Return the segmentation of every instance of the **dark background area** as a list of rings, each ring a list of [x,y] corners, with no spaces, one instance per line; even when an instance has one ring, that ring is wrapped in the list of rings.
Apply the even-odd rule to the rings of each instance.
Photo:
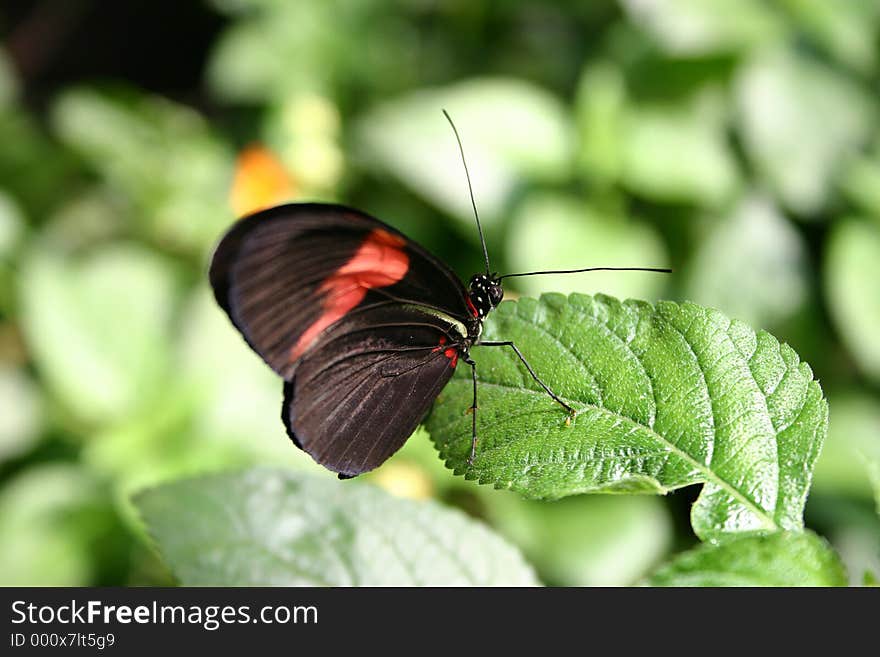
[[[23,80],[25,100],[34,108],[42,110],[60,88],[85,80],[105,81],[124,80],[145,90],[199,105],[206,103],[201,82],[204,67],[211,45],[228,21],[201,2],[102,2],[94,0],[69,0],[41,2],[10,0],[3,5],[2,28],[6,47]]]

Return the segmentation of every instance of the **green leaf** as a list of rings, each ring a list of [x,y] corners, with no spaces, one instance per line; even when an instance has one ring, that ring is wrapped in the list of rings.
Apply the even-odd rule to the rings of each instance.
[[[327,32],[320,5],[295,3],[289,11],[258,11],[249,19],[236,21],[220,37],[214,45],[206,73],[208,83],[216,95],[225,101],[258,103],[290,93],[294,89],[321,89],[324,83],[322,73],[329,73],[327,64],[320,59],[322,55],[334,58],[332,44],[326,44]],[[306,27],[298,33],[289,27],[295,20]]]
[[[786,217],[782,216],[772,202],[762,196],[744,199],[728,216],[713,224],[708,234],[701,240],[693,261],[687,269],[685,296],[698,303],[716,307],[733,317],[758,325],[776,324],[791,317],[801,307],[807,296],[808,286],[806,278],[806,247],[800,234]]]
[[[808,512],[808,516],[811,526],[820,527],[836,551],[850,576],[850,585],[858,585],[865,570],[880,572],[880,524],[876,510],[870,497],[855,497],[849,494],[829,494],[827,487],[811,494]],[[861,455],[850,460],[850,471],[853,476],[865,480],[869,474],[868,469],[869,464]],[[832,418],[836,415],[836,407],[832,408]],[[839,401],[833,398],[832,403]]]
[[[830,395],[829,404],[833,411],[830,416],[828,438],[815,467],[814,490],[818,492],[849,495],[865,498],[874,494],[868,471],[859,466],[864,463],[880,462],[880,402],[870,395],[853,391]]]
[[[619,178],[623,160],[623,143],[625,136],[625,114],[627,107],[626,81],[620,68],[609,62],[602,61],[586,67],[582,73],[578,85],[574,111],[580,140],[578,152],[578,163],[586,179],[596,184],[610,186]]]
[[[737,81],[736,88],[740,127],[746,149],[759,172],[786,206],[801,214],[816,213],[824,207],[835,181],[834,175],[845,159],[859,148],[866,139],[872,126],[874,109],[864,91],[847,78],[814,60],[780,50],[760,53],[744,68]]]
[[[660,499],[646,496],[574,496],[553,502],[526,500],[512,493],[489,491],[484,496],[487,516],[495,528],[519,546],[545,582],[552,585],[575,586],[622,586],[631,585],[646,575],[666,554],[672,539],[672,520],[666,507]]]
[[[709,89],[679,103],[647,103],[633,107],[626,115],[622,134],[623,148],[622,179],[627,188],[637,194],[662,202],[691,202],[711,206],[720,204],[732,197],[739,183],[737,164],[727,142],[726,129],[726,107],[724,98],[717,90]]]
[[[232,21],[216,41],[206,70],[209,86],[222,100],[262,105],[302,92],[317,92],[330,95],[351,93],[353,87],[363,86],[375,94],[378,87],[398,85],[401,77],[413,78],[423,72],[412,55],[411,34],[391,7],[382,3],[342,0],[326,0],[322,2],[282,2],[272,1],[242,2],[227,0],[219,3],[223,11],[237,10],[241,15]],[[367,32],[382,48],[365,48],[358,44]]]
[[[546,384],[580,412],[568,426],[567,413],[551,400],[529,376],[509,348],[476,347],[473,351],[479,380],[479,443],[475,462],[469,467],[471,416],[467,414],[472,392],[468,368],[463,366],[441,394],[426,425],[444,460],[458,474],[535,498],[556,498],[582,492],[627,492],[660,493],[696,483],[706,484],[692,510],[692,525],[704,540],[739,531],[801,528],[803,508],[813,467],[827,429],[827,405],[810,369],[791,348],[716,311],[693,304],[622,302],[610,297],[548,294],[541,298],[502,303],[486,322],[485,338],[514,340]]]
[[[830,3],[825,0],[783,0],[781,4],[804,31],[808,34],[830,54],[849,68],[855,69],[861,73],[868,73],[876,69],[877,61],[875,43],[878,24],[880,24],[880,5],[873,0],[840,0]]]
[[[13,256],[25,230],[25,220],[20,209],[14,199],[0,189],[0,258],[8,258]]]
[[[226,203],[233,165],[231,153],[212,133],[203,118],[192,109],[160,97],[136,93],[127,99],[87,89],[75,89],[60,96],[53,108],[53,126],[64,142],[84,157],[116,193],[129,200],[140,213],[140,218],[147,230],[164,243],[198,251],[209,248],[232,219],[232,212]]]
[[[771,9],[759,0],[623,0],[622,4],[633,22],[651,34],[665,52],[680,56],[700,56],[746,49],[781,36],[783,26]]]
[[[422,90],[390,101],[371,110],[359,123],[358,132],[371,161],[377,161],[417,193],[466,223],[470,235],[473,231],[473,216],[455,137],[439,109],[446,108],[455,122],[463,141],[481,216],[489,224],[500,219],[505,203],[515,187],[526,179],[559,180],[567,174],[573,153],[573,128],[562,105],[557,98],[537,86],[520,80],[501,78],[479,78],[443,88]]]
[[[875,503],[878,516],[880,516],[880,458],[870,460],[868,464],[868,471],[874,490]]]
[[[779,532],[767,535],[745,535],[729,539],[718,545],[706,544],[680,555],[669,564],[659,569],[647,582],[653,586],[704,586],[708,587],[729,586],[847,586],[847,577],[840,559],[824,540],[811,532]]]
[[[92,476],[85,470],[68,464],[42,464],[26,469],[6,482],[0,494],[0,534],[5,538],[0,543],[0,586],[83,586],[90,584],[92,565],[89,555],[94,552],[95,528],[81,513],[100,504],[100,490]]]
[[[856,358],[856,366],[873,379],[880,381],[880,341],[876,340],[880,322],[880,296],[877,292],[877,284],[880,279],[880,226],[866,221],[846,220],[836,224],[826,244],[825,283],[826,295],[834,321],[844,343]]]
[[[536,193],[528,196],[518,205],[506,234],[507,253],[510,270],[520,272],[547,269],[577,268],[592,265],[665,267],[668,263],[668,257],[662,240],[652,226],[609,212],[604,212],[570,195]],[[511,286],[531,296],[552,289],[565,293],[577,291],[584,292],[604,291],[614,296],[653,299],[659,296],[667,282],[666,277],[652,273],[594,272],[578,276],[561,276],[525,277],[511,280]]]
[[[49,248],[33,252],[26,262],[20,278],[23,329],[40,374],[58,398],[84,422],[101,423],[123,418],[142,406],[156,393],[169,369],[168,335],[177,282],[166,260],[141,247],[119,244],[96,251],[77,261]]]
[[[27,212],[29,218],[41,218],[54,209],[61,198],[70,192],[77,182],[77,175],[70,155],[44,134],[38,116],[10,108],[5,110],[0,109],[0,141],[4,146],[0,151],[0,178],[4,191],[14,197]]]
[[[342,119],[339,109],[330,98],[316,94],[300,93],[289,96],[275,106],[263,124],[263,133],[266,146],[276,155],[290,173],[292,184],[291,194],[298,198],[332,198],[346,166],[345,155],[339,143]]]
[[[86,252],[97,244],[110,242],[125,234],[131,227],[131,208],[119,195],[105,186],[93,186],[80,193],[67,197],[64,204],[54,210],[40,236],[47,245],[58,246],[71,253]]]
[[[43,417],[42,399],[36,386],[24,372],[0,362],[0,463],[7,459],[15,457],[27,452],[37,441],[44,422]]]
[[[129,499],[133,492],[163,481],[210,471],[263,463],[327,472],[288,439],[278,415],[282,397],[281,382],[252,352],[218,306],[205,281],[189,299],[179,319],[180,330],[175,337],[174,380],[163,385],[160,392],[154,390],[150,402],[91,436],[80,457],[92,469],[113,481],[114,493],[127,520],[134,521],[137,515]]]
[[[435,505],[394,498],[370,485],[263,468],[174,482],[139,494],[135,501],[167,562],[184,585],[334,585],[338,586],[401,585],[535,585],[534,575],[518,552],[483,526],[454,511]]]
[[[860,209],[880,222],[880,138],[877,138],[871,155],[855,155],[845,168],[841,181],[841,186],[848,199]]]
[[[178,346],[175,354],[180,378],[191,381],[199,396],[195,429],[201,436],[201,442],[217,447],[220,443],[237,444],[243,451],[280,465],[285,457],[296,457],[303,453],[291,444],[278,415],[282,399],[282,382],[250,349],[217,304],[209,287],[205,283],[193,294],[184,311]]]

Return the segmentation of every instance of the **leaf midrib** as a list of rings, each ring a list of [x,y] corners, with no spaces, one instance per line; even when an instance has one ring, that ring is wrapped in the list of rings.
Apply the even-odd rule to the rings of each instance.
[[[593,409],[601,413],[632,424],[648,432],[650,436],[662,445],[670,452],[677,455],[704,475],[707,483],[712,483],[723,489],[763,520],[767,529],[778,530],[778,526],[774,519],[763,509],[749,499],[729,482],[719,476],[705,465],[701,463],[669,441],[650,427],[644,425],[626,416],[614,412],[606,408],[564,396],[559,397],[571,406]],[[542,398],[546,396],[543,391],[539,392],[526,387],[517,387],[509,385],[481,380],[480,385],[488,386],[523,393]],[[489,452],[502,447],[490,447]],[[514,437],[513,441],[520,440]]]

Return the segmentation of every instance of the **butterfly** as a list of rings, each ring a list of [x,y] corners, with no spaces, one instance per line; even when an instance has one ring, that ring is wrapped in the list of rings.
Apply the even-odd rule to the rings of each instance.
[[[401,447],[417,427],[460,363],[470,366],[473,384],[471,462],[475,459],[477,442],[477,364],[469,355],[474,345],[509,348],[517,355],[529,373],[570,418],[576,410],[545,385],[514,342],[482,340],[483,320],[503,300],[502,280],[507,277],[613,269],[620,270],[670,271],[662,269],[601,267],[499,275],[492,273],[472,190],[471,197],[486,266],[485,272],[472,276],[466,287],[450,267],[400,231],[360,210],[336,204],[292,203],[265,209],[240,219],[222,238],[213,254],[209,276],[216,300],[253,350],[284,380],[281,418],[292,441],[319,463],[346,479],[377,468]],[[464,161],[459,134],[444,110],[453,129]]]

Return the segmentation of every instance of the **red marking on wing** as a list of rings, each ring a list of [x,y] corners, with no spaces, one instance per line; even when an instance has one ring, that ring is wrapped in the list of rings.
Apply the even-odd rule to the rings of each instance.
[[[444,351],[444,356],[450,359],[453,368],[456,366],[458,358],[458,350],[454,348],[450,347]]]
[[[467,298],[466,296],[466,301],[467,305],[471,312],[474,318],[477,318],[479,315],[478,311],[471,300],[469,296]]]
[[[406,240],[383,229],[376,229],[370,233],[352,257],[339,269],[322,282],[318,289],[318,294],[323,294],[322,307],[323,311],[317,320],[306,329],[290,351],[290,362],[297,360],[320,333],[340,319],[363,300],[370,289],[390,286],[403,279],[409,267],[409,256],[400,248],[406,244]]]

